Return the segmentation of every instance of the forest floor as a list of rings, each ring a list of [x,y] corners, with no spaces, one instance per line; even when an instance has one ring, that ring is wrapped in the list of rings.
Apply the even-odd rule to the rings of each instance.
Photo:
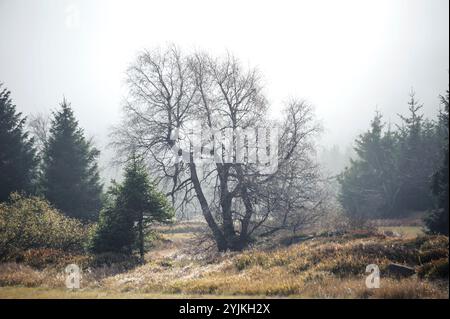
[[[287,298],[448,298],[448,236],[425,236],[418,226],[381,226],[375,231],[365,231],[340,234],[292,238],[287,242],[272,241],[240,253],[215,253],[208,249],[209,242],[200,235],[204,226],[200,223],[184,223],[176,225],[161,227],[154,245],[147,254],[145,263],[127,270],[121,270],[114,266],[83,270],[81,289],[72,291],[66,288],[64,269],[56,267],[37,269],[25,264],[8,263],[0,264],[0,298]],[[381,287],[377,289],[365,288],[366,268],[370,264],[379,265],[381,276]],[[387,271],[390,263],[402,264],[414,268],[415,274],[407,278],[397,278]]]

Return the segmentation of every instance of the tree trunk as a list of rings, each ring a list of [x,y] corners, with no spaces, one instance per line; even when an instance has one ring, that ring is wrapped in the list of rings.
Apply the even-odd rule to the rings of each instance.
[[[227,243],[223,234],[213,217],[206,199],[203,193],[197,173],[195,164],[191,155],[190,169],[191,177],[192,182],[200,205],[204,216],[207,223],[212,232],[217,245],[219,251],[227,251]]]
[[[142,262],[144,261],[144,253],[145,255],[144,246],[144,236],[143,221],[143,217],[141,213],[141,215],[138,224],[138,229],[139,235],[138,233],[139,238],[138,242],[139,248],[140,257]]]

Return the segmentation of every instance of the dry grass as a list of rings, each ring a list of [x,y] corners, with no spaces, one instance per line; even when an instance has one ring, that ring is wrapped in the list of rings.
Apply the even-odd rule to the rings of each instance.
[[[74,291],[62,288],[53,289],[43,288],[11,287],[0,287],[0,299],[172,299],[176,298],[189,299],[198,299],[209,298],[207,299],[221,298],[232,299],[238,297],[234,296],[208,295],[200,295],[196,294],[192,295],[155,293],[129,292],[120,292],[108,290],[96,289],[86,289],[74,290]],[[264,298],[264,296],[238,296],[241,298]]]
[[[186,225],[165,228],[160,241],[146,257],[147,261],[144,265],[127,270],[112,266],[92,269],[83,272],[82,285],[83,289],[71,295],[64,294],[60,296],[70,298],[101,298],[105,296],[113,298],[157,298],[187,296],[205,297],[218,296],[226,298],[235,296],[310,298],[448,298],[448,270],[446,280],[443,269],[448,268],[448,238],[441,236],[427,236],[415,238],[408,236],[398,238],[369,233],[348,234],[343,236],[313,239],[287,247],[280,247],[264,251],[255,249],[240,253],[217,254],[213,259],[194,255],[193,231]],[[49,269],[37,270],[26,266],[14,264],[2,264],[0,270],[0,297],[20,297],[20,291],[29,295],[31,287],[38,292],[37,296],[44,298],[64,289],[64,275],[61,269]],[[392,262],[408,265],[416,268],[419,275],[404,279],[389,278],[384,271],[385,267]],[[365,266],[375,263],[381,268],[381,289],[366,289],[365,284]],[[199,225],[193,227],[198,230]]]
[[[2,263],[0,269],[0,286],[16,286],[18,285],[26,287],[61,287],[64,283],[64,277],[62,273],[59,273],[54,270],[37,270],[25,265],[18,264],[14,263]]]
[[[448,259],[448,239],[444,237],[430,237],[414,239],[383,238],[379,236],[355,239],[343,238],[312,240],[286,248],[281,248],[270,251],[253,250],[231,256],[221,263],[217,271],[209,271],[193,278],[180,278],[176,280],[168,280],[162,289],[169,291],[187,293],[237,295],[298,296],[316,298],[381,298],[385,297],[400,298],[448,298],[448,291],[445,284],[413,278],[398,280],[386,277],[383,272],[387,265],[392,262],[420,267],[420,256],[433,253],[435,258]],[[365,288],[365,266],[374,263],[380,267],[384,284],[381,289],[369,290]],[[152,289],[149,284],[146,289]]]
[[[381,233],[386,233],[390,232],[394,234],[397,234],[401,237],[415,238],[416,237],[425,235],[424,228],[421,226],[382,226],[377,228]]]
[[[424,299],[429,298],[448,299],[448,283],[423,281],[413,278],[398,280],[387,278],[381,279],[381,284],[379,289],[370,289],[366,288],[363,279],[349,279],[345,280],[334,278],[320,285],[310,284],[306,285],[303,296],[311,298],[359,298],[364,299],[368,298],[383,299]]]

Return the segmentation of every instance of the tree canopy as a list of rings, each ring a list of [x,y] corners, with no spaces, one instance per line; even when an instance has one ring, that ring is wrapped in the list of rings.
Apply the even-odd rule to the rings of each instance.
[[[220,59],[202,52],[184,54],[174,46],[163,49],[142,52],[128,70],[127,77],[129,95],[124,108],[124,121],[114,131],[114,144],[121,155],[136,152],[148,161],[153,176],[177,209],[182,210],[189,206],[203,214],[219,250],[240,250],[246,247],[254,238],[284,230],[296,231],[313,222],[322,211],[323,193],[320,187],[320,174],[314,160],[314,138],[320,129],[315,121],[312,107],[302,100],[292,99],[286,103],[281,121],[273,121],[267,114],[268,102],[264,93],[260,74],[256,68],[245,68],[239,60],[230,54]],[[201,142],[197,149],[189,135],[190,127],[194,130],[203,130]],[[240,130],[249,133],[242,144],[228,132]],[[205,151],[198,159],[196,150]],[[252,138],[258,136],[258,142]]]

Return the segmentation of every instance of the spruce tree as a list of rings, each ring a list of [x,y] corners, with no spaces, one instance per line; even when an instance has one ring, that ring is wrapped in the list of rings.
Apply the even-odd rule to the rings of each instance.
[[[131,253],[137,249],[142,260],[145,252],[145,237],[151,226],[155,222],[167,222],[173,219],[174,213],[173,209],[168,202],[166,197],[156,189],[155,185],[151,182],[144,166],[138,159],[132,158],[129,165],[125,169],[124,182],[120,185],[115,184],[109,193],[114,199],[108,207],[101,212],[99,224],[96,231],[93,236],[91,250],[95,252],[108,252]]]
[[[443,133],[440,135],[442,139],[442,146],[441,150],[442,154],[441,166],[433,176],[432,185],[432,191],[436,198],[437,202],[437,208],[433,210],[425,220],[425,222],[430,232],[444,234],[448,236],[449,232],[449,105],[450,95],[448,89],[446,96],[441,96],[441,102],[444,107],[439,116],[440,129]]]
[[[71,108],[69,103],[64,98],[59,111],[53,113],[53,119],[51,124],[50,135],[44,149],[43,162],[42,183],[41,187],[46,198],[66,215],[86,221],[91,220],[96,220],[101,206],[101,197],[102,189],[96,160],[99,155],[99,151],[91,145],[89,141],[85,139],[83,131],[79,126]]]
[[[11,102],[10,93],[6,88],[2,90],[2,85],[0,82],[0,202],[7,200],[12,192],[18,191],[21,192],[31,192],[36,172],[37,161],[33,144],[33,139],[29,138],[28,134],[24,129],[26,118],[22,117],[22,114],[16,111],[16,106]]]
[[[134,217],[127,211],[120,209],[117,204],[117,199],[122,187],[113,180],[106,194],[105,204],[103,208],[100,212],[98,224],[94,230],[89,241],[89,250],[94,253],[101,253],[110,252],[128,255],[132,254],[136,240],[136,236],[134,228]]]
[[[433,192],[439,200],[439,208],[428,221],[429,229],[436,229],[437,225],[448,226],[448,149],[448,95],[441,100],[444,105],[437,122],[425,118],[421,113],[422,105],[418,103],[412,91],[408,105],[409,115],[400,117],[403,123],[397,126],[397,131],[384,130],[380,114],[377,114],[371,124],[371,129],[356,140],[355,150],[358,158],[351,161],[350,166],[338,177],[341,186],[339,199],[347,214],[354,220],[387,217],[398,217],[414,211],[425,211],[433,208],[433,197],[430,189],[433,173],[437,171],[433,179]]]
[[[436,159],[437,150],[428,149],[433,145],[427,142],[426,136],[429,129],[430,122],[425,120],[421,111],[423,105],[419,103],[415,97],[415,93],[411,91],[408,106],[409,116],[401,116],[402,124],[399,128],[398,136],[399,142],[399,178],[401,179],[402,189],[399,195],[399,200],[403,204],[400,210],[405,212],[410,211],[414,211],[425,210],[432,206],[432,198],[429,186],[430,182],[430,177],[434,171]]]
[[[388,139],[383,137],[383,128],[382,115],[377,111],[371,123],[371,129],[365,133],[360,135],[356,141],[354,150],[358,156],[356,160],[351,160],[350,166],[339,176],[338,180],[341,185],[341,190],[339,195],[339,199],[345,210],[353,222],[360,224],[368,219],[378,217],[385,212],[387,208],[387,204],[384,198],[383,180],[387,178],[387,174],[385,164],[388,163],[387,159],[391,150],[386,148]],[[389,139],[391,135],[387,135]]]

